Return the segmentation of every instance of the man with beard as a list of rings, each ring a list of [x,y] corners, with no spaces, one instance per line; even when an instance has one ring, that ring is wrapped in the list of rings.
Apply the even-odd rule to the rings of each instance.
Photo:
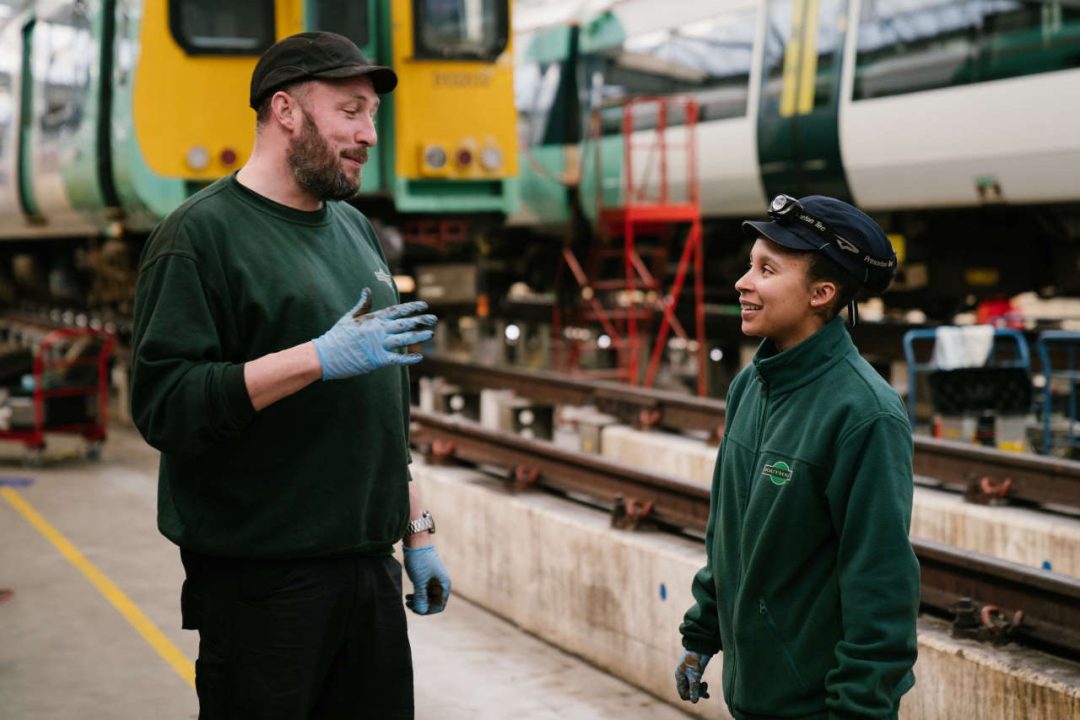
[[[257,114],[256,142],[245,167],[194,195],[161,223],[146,243],[137,290],[133,343],[132,412],[143,437],[160,451],[158,528],[179,547],[186,575],[181,599],[183,626],[201,634],[195,678],[201,718],[353,718],[361,711],[379,719],[413,718],[412,666],[401,594],[401,568],[391,555],[393,545],[404,537],[404,564],[415,589],[407,604],[417,614],[437,613],[445,606],[451,583],[432,543],[433,521],[408,480],[409,366],[422,358],[403,349],[431,338],[436,319],[421,301],[402,304],[371,224],[359,211],[342,201],[357,195],[362,166],[376,142],[374,119],[381,95],[392,91],[398,80],[391,69],[370,64],[351,41],[333,33],[305,33],[284,39],[265,52],[252,74],[250,104]]]

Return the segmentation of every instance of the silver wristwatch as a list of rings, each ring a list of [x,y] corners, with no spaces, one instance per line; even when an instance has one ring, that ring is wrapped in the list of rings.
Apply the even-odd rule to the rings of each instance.
[[[429,512],[424,511],[419,519],[409,522],[405,536],[406,537],[422,532],[426,531],[430,533],[435,533],[435,525],[433,517]]]

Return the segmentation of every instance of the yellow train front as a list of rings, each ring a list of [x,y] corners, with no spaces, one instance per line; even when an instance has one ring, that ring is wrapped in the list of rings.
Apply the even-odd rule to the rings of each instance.
[[[249,78],[259,55],[278,39],[303,30],[331,30],[351,37],[374,62],[392,66],[400,77],[399,88],[383,102],[378,119],[379,142],[364,172],[360,206],[387,229],[385,235],[441,247],[466,242],[510,212],[517,168],[508,0],[249,0],[230,2],[203,0],[14,0],[0,4],[0,239],[40,242],[0,244],[0,266],[7,266],[17,252],[37,259],[36,276],[58,277],[51,300],[92,306],[110,303],[111,294],[100,294],[100,268],[81,267],[78,253],[57,252],[63,238],[138,238],[193,192],[244,164],[254,138],[254,113],[247,105]],[[6,287],[0,295],[20,299],[17,287]],[[18,286],[18,277],[0,280]]]

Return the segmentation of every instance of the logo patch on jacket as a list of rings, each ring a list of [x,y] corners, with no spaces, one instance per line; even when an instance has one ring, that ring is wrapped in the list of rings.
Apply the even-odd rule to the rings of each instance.
[[[784,461],[780,461],[773,464],[765,464],[761,473],[765,476],[776,486],[783,486],[792,480],[793,475],[793,471]]]
[[[394,287],[393,279],[390,274],[380,269],[375,271],[374,275],[377,280],[386,283],[392,290]]]

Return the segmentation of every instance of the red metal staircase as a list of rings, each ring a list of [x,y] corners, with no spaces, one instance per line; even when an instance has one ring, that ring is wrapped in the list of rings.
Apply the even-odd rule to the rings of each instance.
[[[564,248],[557,283],[566,279],[567,269],[575,284],[576,304],[566,309],[555,305],[552,326],[556,367],[583,375],[582,354],[591,347],[609,347],[617,353],[616,369],[589,374],[612,376],[635,385],[653,386],[670,332],[689,342],[690,337],[675,315],[688,277],[692,273],[699,395],[706,395],[703,290],[703,252],[696,147],[697,104],[691,97],[669,96],[632,98],[622,103],[622,181],[618,205],[604,203],[599,111],[592,118],[592,139],[595,151],[597,241],[590,244],[582,263],[569,247]],[[635,118],[655,118],[654,127],[635,132]],[[673,250],[680,253],[671,286],[666,286]],[[642,356],[651,335],[652,345],[644,377],[641,372]],[[655,318],[662,316],[654,335]]]

